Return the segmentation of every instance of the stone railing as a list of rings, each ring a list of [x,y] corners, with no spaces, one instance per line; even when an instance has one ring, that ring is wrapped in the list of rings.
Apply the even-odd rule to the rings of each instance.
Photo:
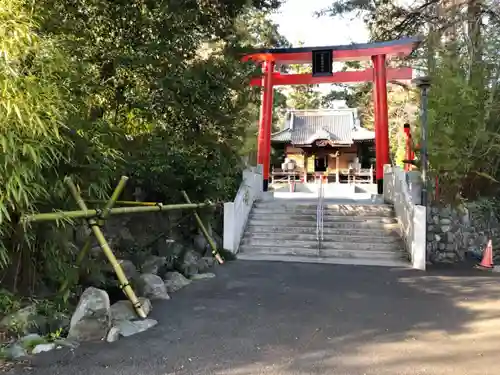
[[[233,202],[224,203],[224,224],[223,245],[224,249],[237,254],[240,242],[244,232],[251,209],[255,200],[261,196],[263,187],[263,182],[262,169],[260,166],[248,169],[243,172],[243,180]]]
[[[419,205],[419,185],[414,183],[415,179],[415,171],[408,175],[399,167],[387,165],[384,168],[384,189],[383,194],[385,202],[393,204],[397,220],[399,222],[406,249],[410,256],[413,269],[425,270],[426,266],[426,207]]]

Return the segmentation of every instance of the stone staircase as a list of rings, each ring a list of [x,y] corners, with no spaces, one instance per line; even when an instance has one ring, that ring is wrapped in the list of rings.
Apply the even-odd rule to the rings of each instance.
[[[295,203],[289,200],[276,200],[272,201],[258,201],[252,209],[244,236],[240,245],[238,259],[260,260],[295,261],[308,262],[405,267],[409,266],[408,257],[405,253],[397,222],[391,206],[376,204],[333,204],[325,203],[324,208],[323,239],[319,247],[316,233],[317,207],[315,203]]]

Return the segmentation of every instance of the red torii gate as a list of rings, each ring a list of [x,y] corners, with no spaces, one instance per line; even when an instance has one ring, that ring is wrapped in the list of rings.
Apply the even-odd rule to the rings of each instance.
[[[327,83],[339,83],[374,82],[374,89],[376,168],[376,177],[379,195],[383,192],[383,165],[390,162],[389,144],[387,94],[387,80],[411,80],[413,76],[412,68],[386,68],[386,61],[392,57],[407,57],[421,42],[421,38],[406,38],[393,41],[362,44],[354,44],[342,46],[284,48],[256,50],[244,56],[242,61],[252,61],[262,64],[263,74],[261,78],[254,78],[250,81],[252,86],[263,86],[259,127],[257,163],[263,165],[263,183],[264,191],[268,191],[270,165],[271,137],[274,86],[287,85],[297,85]],[[367,61],[372,60],[373,68],[357,71],[332,72],[332,62],[337,61]],[[310,64],[313,63],[313,74],[281,74],[275,71],[276,64]]]

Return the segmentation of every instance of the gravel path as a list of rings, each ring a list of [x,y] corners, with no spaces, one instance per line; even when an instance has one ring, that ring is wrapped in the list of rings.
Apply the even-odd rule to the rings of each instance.
[[[371,267],[237,261],[218,268],[216,279],[200,281],[173,295],[173,300],[155,303],[152,317],[159,320],[158,326],[144,333],[110,344],[83,345],[74,352],[60,350],[36,356],[28,373],[39,375],[211,375],[295,375],[318,374],[351,375],[481,375],[498,374],[500,337],[500,281],[497,277],[472,274],[453,275],[448,272],[420,273],[407,270]],[[18,369],[10,373],[23,373],[27,370]]]

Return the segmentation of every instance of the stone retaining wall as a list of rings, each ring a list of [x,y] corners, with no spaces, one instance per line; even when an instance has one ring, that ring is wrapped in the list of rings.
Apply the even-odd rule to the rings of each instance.
[[[483,251],[489,239],[493,241],[494,254],[500,255],[500,251],[495,251],[498,247],[500,236],[500,230],[498,218],[493,214],[493,210],[485,207],[485,205],[477,203],[471,203],[461,210],[449,207],[429,207],[427,217],[427,262],[434,264],[445,263],[456,263],[480,259]]]

